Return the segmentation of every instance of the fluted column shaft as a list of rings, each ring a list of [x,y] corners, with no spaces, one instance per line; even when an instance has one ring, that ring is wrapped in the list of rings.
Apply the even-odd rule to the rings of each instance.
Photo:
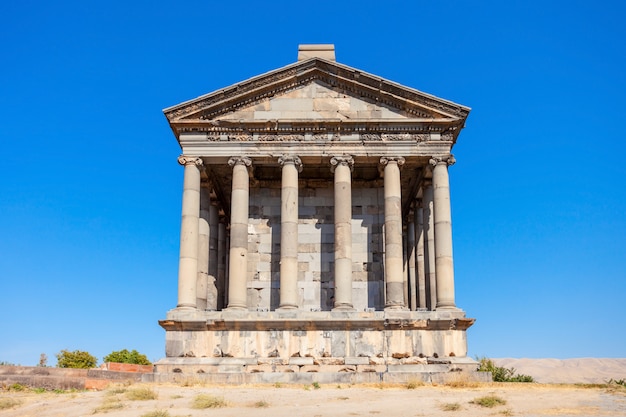
[[[404,158],[400,157],[384,157],[380,159],[380,163],[384,165],[384,204],[385,208],[384,212],[385,228],[385,271],[386,293],[386,309],[401,309],[405,307],[404,301],[403,274],[403,254],[402,231],[401,187],[400,178],[400,167],[404,162]]]
[[[302,169],[301,159],[296,156],[283,156],[279,158],[279,163],[282,167],[281,198],[281,223],[280,262],[280,301],[279,308],[294,309],[298,307],[298,293],[297,289],[298,271],[298,174]]]
[[[200,200],[200,169],[202,162],[201,158],[182,156],[177,159],[179,163],[184,166],[184,172],[182,206],[178,284],[178,299],[177,308],[196,308],[196,289],[198,269],[198,243]]]
[[[436,291],[436,275],[435,252],[435,236],[433,208],[434,200],[432,182],[428,181],[425,184],[423,202],[423,222],[425,233],[425,248],[424,252],[425,256],[426,302],[426,307],[433,311],[436,307],[437,300]]]
[[[208,243],[209,257],[207,283],[207,309],[212,311],[217,310],[219,294],[217,281],[218,269],[218,233],[219,213],[216,204],[210,203],[208,209],[209,239]]]
[[[450,196],[449,185],[448,166],[454,164],[455,161],[453,155],[446,158],[432,158],[430,161],[433,166],[434,210],[435,234],[435,260],[437,275],[437,309],[450,309],[455,308],[453,254],[452,251],[452,237]]]
[[[407,229],[407,260],[408,266],[407,268],[408,276],[409,306],[410,310],[415,311],[417,307],[417,288],[416,265],[416,259],[417,255],[416,250],[416,225],[414,212],[410,212]]]
[[[335,269],[335,293],[334,310],[340,310],[353,309],[352,294],[352,202],[351,175],[351,169],[354,163],[353,158],[349,156],[338,156],[331,158],[331,169],[334,173],[334,211]]]
[[[197,308],[203,310],[207,310],[208,286],[209,250],[209,240],[210,230],[209,219],[210,193],[208,184],[202,182],[200,192],[199,232],[198,239],[198,267],[196,289]]]
[[[232,182],[231,207],[230,240],[228,282],[228,309],[247,309],[247,268],[249,201],[249,183],[248,168],[251,164],[251,159],[244,157],[232,157],[228,162],[233,169]]]
[[[216,284],[218,292],[217,309],[222,310],[227,304],[227,290],[226,279],[227,271],[226,273],[227,265],[227,239],[226,218],[221,218],[218,225],[217,250],[217,284]]]
[[[423,226],[424,219],[421,199],[416,202],[415,218],[416,230],[416,265],[417,287],[417,308],[423,309],[427,307],[426,302],[426,290],[425,267],[425,254],[424,224]]]

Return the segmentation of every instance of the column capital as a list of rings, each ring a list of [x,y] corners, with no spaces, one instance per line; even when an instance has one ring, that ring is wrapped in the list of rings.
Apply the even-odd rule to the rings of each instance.
[[[341,165],[348,166],[352,172],[354,161],[354,160],[352,156],[348,155],[344,155],[342,156],[336,156],[332,157],[330,161],[331,167],[331,172],[333,172],[334,174],[335,168],[339,165]]]
[[[379,163],[384,166],[386,165],[390,162],[396,162],[398,166],[402,166],[405,162],[405,158],[401,156],[397,156],[393,157],[389,156],[383,156],[382,158],[381,156]]]
[[[285,165],[286,164],[294,164],[298,172],[302,172],[303,166],[301,159],[297,156],[293,155],[283,155],[278,158],[278,162],[281,166],[281,167]]]
[[[447,166],[451,166],[457,161],[451,153],[449,156],[439,157],[433,157],[429,160],[429,164],[433,166],[433,167],[438,165],[441,164],[447,164]]]
[[[197,157],[193,157],[184,155],[180,155],[178,158],[178,162],[179,164],[184,166],[188,165],[193,164],[199,167],[203,166],[203,162],[201,158]]]
[[[228,161],[228,165],[232,167],[236,165],[244,165],[249,168],[252,164],[252,160],[248,157],[244,156],[233,156],[235,157],[231,157]]]

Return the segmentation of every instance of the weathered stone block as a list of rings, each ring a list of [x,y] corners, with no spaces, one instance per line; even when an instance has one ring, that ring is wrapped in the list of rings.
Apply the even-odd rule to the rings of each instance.
[[[345,364],[348,365],[369,365],[370,362],[369,357],[346,357],[345,360]]]
[[[288,364],[291,365],[296,365],[300,366],[305,365],[313,365],[314,361],[313,357],[290,357],[289,360]]]

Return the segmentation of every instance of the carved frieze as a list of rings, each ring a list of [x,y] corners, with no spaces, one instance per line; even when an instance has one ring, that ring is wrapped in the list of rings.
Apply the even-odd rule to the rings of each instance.
[[[228,137],[228,141],[251,141],[253,140],[253,136],[250,134],[229,134]]]
[[[378,141],[382,140],[382,138],[381,134],[375,133],[366,133],[360,135],[360,139],[364,141]]]
[[[429,134],[419,134],[401,133],[396,134],[382,134],[382,141],[414,141],[418,142],[427,141],[429,138]]]

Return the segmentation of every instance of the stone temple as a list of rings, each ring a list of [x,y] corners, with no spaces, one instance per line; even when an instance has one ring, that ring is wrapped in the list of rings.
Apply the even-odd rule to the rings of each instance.
[[[156,364],[157,373],[208,378],[217,381],[352,381],[443,380],[460,375],[477,379],[476,362],[467,357],[466,331],[475,321],[455,304],[450,198],[448,169],[455,161],[451,151],[471,109],[336,62],[334,45],[300,45],[297,62],[163,110],[183,152],[178,161],[184,168],[177,305],[158,323],[166,330],[166,356]]]

